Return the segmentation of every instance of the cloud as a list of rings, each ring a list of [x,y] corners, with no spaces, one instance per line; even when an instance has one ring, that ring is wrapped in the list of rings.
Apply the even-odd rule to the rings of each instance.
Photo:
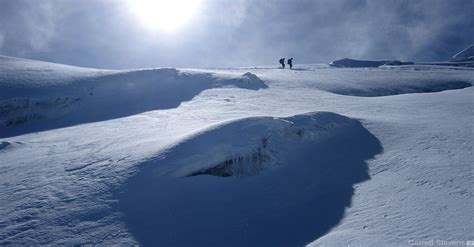
[[[4,37],[0,32],[0,51],[2,49],[4,41]]]
[[[236,0],[232,1],[204,0],[199,13],[189,24],[172,34],[150,32],[134,19],[124,1],[102,0],[92,1],[30,0],[1,0],[0,5],[0,52],[6,55],[19,56],[83,66],[107,68],[120,68],[162,66],[187,67],[216,67],[273,64],[281,57],[294,57],[296,63],[311,63],[326,62],[345,57],[365,59],[396,59],[422,61],[445,60],[473,42],[474,25],[470,10],[474,8],[474,2],[462,0],[421,0],[417,1],[405,0],[293,0]]]
[[[49,1],[34,1],[18,0],[16,1],[6,0],[0,2],[1,15],[0,16],[0,36],[2,40],[0,48],[2,52],[4,52],[15,55],[17,54],[22,55],[30,52],[47,51],[50,49],[50,42],[55,38],[56,26],[56,21],[58,17],[58,12],[56,7]]]

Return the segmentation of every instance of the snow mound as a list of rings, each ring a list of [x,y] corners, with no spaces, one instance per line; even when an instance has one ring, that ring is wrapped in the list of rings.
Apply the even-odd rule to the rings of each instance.
[[[452,61],[462,62],[465,61],[474,61],[474,44],[466,48],[452,57]]]
[[[389,67],[362,69],[345,68],[321,70],[312,74],[312,81],[308,80],[307,85],[314,88],[335,94],[362,97],[375,97],[415,93],[430,93],[467,88],[472,86],[474,82],[474,70],[466,68],[458,71],[453,69],[435,69],[429,66],[408,66],[404,67]]]
[[[0,141],[0,150],[1,150],[8,147],[8,146],[12,144],[9,142],[2,141],[1,143]]]
[[[239,76],[226,78],[228,77],[222,77],[215,82],[219,85],[226,86],[231,85],[236,86],[239,88],[258,90],[259,89],[268,88],[268,87],[263,80],[262,80],[256,75],[252,73],[248,72],[247,72]]]
[[[440,92],[450,90],[460,89],[473,86],[470,82],[454,80],[422,80],[412,83],[408,81],[397,81],[392,84],[386,81],[382,82],[361,81],[356,85],[345,86],[333,85],[324,85],[323,88],[327,91],[337,94],[364,97],[375,97],[396,95],[412,93],[429,93]]]
[[[256,90],[268,87],[262,80],[252,73],[246,73],[240,76],[225,76],[212,73],[195,71],[183,71],[172,68],[119,71],[109,71],[89,69],[6,57],[0,57],[0,127],[9,127],[41,120],[54,119],[57,127],[74,125],[79,123],[99,121],[126,116],[157,109],[166,109],[178,107],[182,102],[191,100],[195,96],[204,90],[219,87],[236,87],[245,89]]]
[[[330,63],[329,65],[336,67],[347,68],[353,68],[374,67],[378,67],[384,65],[400,66],[401,65],[412,65],[415,63],[411,62],[403,62],[396,60],[382,60],[378,61],[362,60],[358,60],[346,58],[338,60],[337,60]]]
[[[317,239],[338,223],[343,217],[345,208],[350,206],[354,184],[369,179],[366,161],[382,151],[379,141],[357,121],[337,114],[326,112],[317,112],[285,118],[263,117],[246,118],[220,124],[190,136],[153,160],[142,164],[140,171],[115,193],[128,228],[140,244],[149,245],[156,243],[166,246],[220,246],[230,244],[234,246],[299,246]]]
[[[24,144],[24,143],[16,141],[0,141],[0,152],[2,152],[13,149],[14,148],[18,147]]]
[[[249,88],[256,89],[263,88],[267,88],[267,86],[264,82],[263,80],[262,80],[256,75],[252,73],[248,72],[246,72],[240,77],[242,77],[240,80],[241,84],[237,83],[236,85],[243,88]]]

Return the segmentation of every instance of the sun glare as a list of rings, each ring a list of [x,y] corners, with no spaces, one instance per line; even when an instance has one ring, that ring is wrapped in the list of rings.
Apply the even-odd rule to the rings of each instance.
[[[170,31],[174,31],[187,22],[195,15],[200,4],[200,0],[129,0],[130,9],[137,18],[148,28],[152,30]]]

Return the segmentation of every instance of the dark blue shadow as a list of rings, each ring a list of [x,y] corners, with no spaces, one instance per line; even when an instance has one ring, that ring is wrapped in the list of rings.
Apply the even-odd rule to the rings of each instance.
[[[277,169],[271,169],[254,176],[244,177],[217,177],[208,175],[188,177],[159,176],[153,170],[167,159],[142,164],[142,170],[130,179],[126,185],[115,193],[119,202],[118,210],[124,213],[124,219],[129,229],[139,243],[145,246],[302,246],[319,238],[340,222],[344,215],[345,208],[351,205],[351,200],[354,193],[354,184],[369,180],[367,161],[383,151],[379,140],[358,123],[356,127],[348,131],[340,133],[322,143],[298,148],[289,151],[282,166]],[[300,154],[312,154],[303,158]]]
[[[40,98],[30,97],[0,101],[0,138],[9,137],[29,133],[71,126],[86,123],[102,121],[129,116],[152,110],[176,108],[183,102],[192,100],[195,96],[207,89],[231,85],[246,89],[255,90],[267,88],[267,85],[254,74],[246,73],[239,77],[231,78],[220,78],[208,73],[181,73],[175,69],[154,69],[125,72],[102,76],[81,81],[76,81],[62,88],[30,89],[16,89],[7,88],[1,90],[24,90],[23,94],[41,95]],[[7,126],[2,126],[1,122],[5,122]]]

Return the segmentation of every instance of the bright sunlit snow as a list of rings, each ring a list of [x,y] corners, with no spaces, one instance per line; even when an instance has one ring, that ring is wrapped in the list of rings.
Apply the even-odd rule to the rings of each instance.
[[[337,68],[327,65],[297,65],[294,70],[285,70],[272,66],[202,70],[182,69],[104,70],[90,69],[1,56],[0,61],[0,245],[83,245],[214,246],[404,246],[424,240],[465,241],[474,239],[473,210],[474,198],[473,155],[472,150],[474,105],[473,96],[474,68],[427,65],[384,66],[373,68]]]

